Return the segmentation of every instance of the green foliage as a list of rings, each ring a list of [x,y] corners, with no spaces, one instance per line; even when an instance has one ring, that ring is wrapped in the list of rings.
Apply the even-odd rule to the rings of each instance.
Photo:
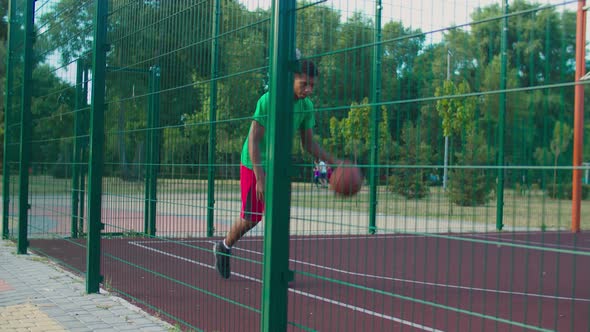
[[[474,114],[476,103],[475,97],[454,97],[439,99],[436,104],[436,108],[440,117],[442,118],[442,125],[444,136],[450,136],[454,133],[460,133],[462,130],[471,131],[474,125]],[[442,89],[437,88],[434,96],[458,96],[468,94],[471,90],[466,82],[462,82],[456,85],[451,81],[444,81]]]
[[[5,128],[4,130],[5,108],[5,104],[4,93],[0,93],[0,146],[4,147],[3,146],[4,140],[4,136]],[[6,67],[3,62],[0,66],[0,86],[4,92],[6,81],[5,83],[6,77]],[[5,59],[6,55],[6,42],[0,36],[0,59]],[[4,158],[4,151],[3,147],[0,151],[0,162],[2,162]]]
[[[62,142],[62,144],[59,144],[59,152],[56,159],[51,166],[49,170],[50,173],[53,177],[61,179],[66,179],[71,178],[72,174],[72,165],[71,161],[72,155],[72,145],[66,142]]]
[[[8,16],[8,0],[0,0],[0,43],[3,43],[7,38],[7,28],[8,24],[7,23],[8,19],[7,14]],[[4,59],[1,56],[0,59]]]
[[[567,11],[559,13],[556,7],[552,7],[537,11],[531,9],[539,8],[542,4],[531,1],[518,0],[510,2],[508,9],[510,14],[529,10],[528,15],[520,15],[508,20],[507,56],[509,63],[515,64],[520,62],[519,70],[519,86],[537,85],[544,82],[557,81],[573,72],[573,67],[565,60],[574,58],[573,53],[575,49],[575,13]],[[472,38],[477,43],[476,49],[480,62],[485,68],[499,52],[500,48],[502,20],[493,20],[485,21],[488,17],[502,17],[502,9],[500,5],[495,4],[477,8],[472,15],[473,21],[484,21],[472,26]],[[537,64],[537,66],[530,66],[525,64]],[[516,61],[523,58],[525,61]]]
[[[8,0],[0,0],[0,59],[4,60],[6,57],[7,26],[8,16]],[[4,124],[5,110],[5,106],[4,93],[0,93],[0,146],[4,147],[3,146],[4,140]],[[5,87],[6,71],[6,65],[5,61],[0,61],[0,87],[4,92]],[[0,162],[3,162],[4,158],[4,151],[3,147],[0,152]]]
[[[328,52],[335,49],[335,44],[338,39],[332,38],[331,34],[324,33],[326,29],[335,30],[341,25],[340,18],[340,13],[327,6],[321,5],[317,5],[309,7],[304,10],[299,12],[297,16],[297,24],[298,30],[297,46],[304,54],[320,54]],[[323,64],[321,68],[327,68]]]
[[[62,28],[49,29],[47,32],[40,35],[36,42],[44,45],[39,49],[47,49],[51,45],[58,48],[61,59],[61,64],[66,65],[74,60],[83,57],[90,63],[91,55],[88,51],[92,49],[92,30],[94,6],[92,4],[80,6],[78,0],[62,0],[54,4],[53,11],[48,11],[36,18],[39,25],[46,26],[60,27]],[[66,20],[60,15],[56,15],[56,13],[67,13],[68,16]]]
[[[379,140],[378,138],[379,146],[379,152],[378,156],[380,161],[385,163],[393,157],[396,150],[394,146],[394,142],[390,131],[389,124],[390,122],[389,117],[389,113],[384,106],[381,109],[382,112],[381,117],[379,124]]]
[[[555,125],[553,132],[553,136],[550,145],[550,149],[555,158],[555,166],[557,166],[557,158],[567,149],[571,142],[573,136],[573,132],[570,126],[565,123],[558,121]]]
[[[402,132],[402,141],[399,147],[399,160],[396,161],[396,167],[392,170],[392,174],[388,179],[388,189],[409,199],[418,199],[426,197],[429,193],[429,187],[426,178],[429,170],[423,167],[430,164],[432,156],[431,147],[420,141],[420,136],[416,127],[410,122],[405,122]]]
[[[177,178],[182,174],[186,175],[190,174],[189,170],[185,168],[191,161],[191,155],[197,155],[202,158],[203,151],[193,151],[194,146],[189,137],[183,129],[182,127],[171,127],[163,129],[161,161],[162,166],[160,170],[162,176],[166,177]],[[203,145],[199,145],[199,149],[203,147]]]
[[[571,200],[573,195],[573,188],[571,183],[562,183],[564,184],[557,183],[549,184],[546,189],[546,192],[549,197],[553,199],[566,199]],[[590,196],[590,185],[582,184],[581,187],[581,199],[584,200],[588,199]]]
[[[329,126],[330,130],[330,135],[324,140],[323,144],[327,149],[340,156],[345,156],[357,162],[367,162],[370,156],[371,130],[371,123],[370,123],[372,108],[368,102],[368,98],[364,98],[360,104],[353,102],[346,117],[339,120],[335,117],[331,117]],[[388,158],[392,140],[388,125],[388,113],[384,106],[381,109],[381,118],[378,124],[379,128],[379,154],[381,158],[389,159]]]
[[[72,90],[67,88],[70,86],[54,75],[52,68],[46,65],[42,65],[33,70],[33,80],[36,84],[33,85],[31,110],[33,119],[32,131],[36,138],[35,143],[31,145],[32,155],[32,162],[37,163],[48,162],[52,163],[57,162],[60,166],[64,166],[64,163],[71,163],[71,151],[67,150],[72,147],[73,127],[73,113],[75,98]]]
[[[552,153],[548,148],[540,147],[539,147],[535,150],[534,155],[535,159],[539,165],[543,166],[552,165],[553,158],[552,157]]]
[[[456,166],[462,167],[453,169],[450,173],[449,185],[450,197],[452,202],[461,206],[477,206],[485,204],[489,199],[494,189],[494,174],[484,168],[489,164],[490,157],[495,155],[495,150],[487,145],[483,136],[473,128],[465,136],[461,152],[456,152]]]
[[[548,147],[538,147],[535,151],[534,155],[537,162],[541,165],[554,165],[553,180],[553,187],[556,187],[558,178],[557,169],[560,155],[567,150],[572,140],[573,135],[573,131],[570,126],[563,122],[557,121],[554,126],[552,138]]]
[[[446,31],[440,43],[431,44],[421,30],[407,27],[400,21],[382,22],[382,83],[379,131],[380,163],[392,163],[403,157],[392,138],[402,140],[399,133],[407,119],[417,124],[421,142],[431,147],[432,158],[443,154],[442,136],[451,135],[455,138],[475,126],[489,146],[498,138],[500,67],[501,6],[492,5],[477,8],[472,14],[473,25],[468,29],[457,28]],[[131,2],[116,0],[111,2],[109,21],[110,50],[107,55],[108,66],[145,70],[157,64],[161,69],[161,106],[162,152],[169,164],[206,164],[208,145],[212,42],[211,6],[174,1],[145,1]],[[365,98],[371,95],[370,70],[373,59],[374,20],[359,11],[343,19],[339,10],[321,4],[308,7],[297,14],[297,47],[318,64],[321,74],[316,86],[315,106],[330,112],[318,112],[316,133],[323,137],[325,147],[339,156],[350,156],[367,163],[370,151],[369,122],[370,106]],[[217,158],[226,163],[236,162],[256,101],[263,91],[268,68],[269,10],[248,11],[239,1],[222,1],[217,78]],[[36,39],[35,79],[34,116],[44,121],[35,124],[35,136],[45,138],[72,137],[72,86],[56,77],[56,67],[65,66],[80,57],[88,60],[92,43],[93,3],[70,0],[59,0],[44,8],[36,19],[39,33]],[[575,13],[551,7],[533,11],[542,5],[526,1],[510,1],[509,13],[528,12],[509,17],[506,82],[509,90],[563,82],[574,74]],[[573,88],[513,91],[506,94],[505,158],[509,162],[527,165],[534,159],[541,165],[556,165],[556,154],[563,160],[569,151],[550,135],[557,121],[572,123]],[[105,145],[108,160],[125,172],[129,160],[140,161],[144,151],[149,75],[111,71],[108,75],[106,130],[108,135]],[[49,140],[33,147],[34,158],[55,160],[65,147]],[[433,100],[432,96],[460,95],[483,91],[482,96]],[[451,82],[446,82],[447,50],[451,50]],[[460,140],[452,138],[452,150],[462,150]],[[4,89],[5,67],[0,65],[0,83]],[[60,57],[60,64],[45,60],[54,53]],[[590,135],[586,135],[585,156],[589,155]],[[531,182],[539,181],[540,172],[531,172]],[[4,16],[7,0],[0,0],[0,10]],[[3,20],[0,24],[0,40],[7,26]],[[0,43],[0,58],[5,58],[5,51]]]

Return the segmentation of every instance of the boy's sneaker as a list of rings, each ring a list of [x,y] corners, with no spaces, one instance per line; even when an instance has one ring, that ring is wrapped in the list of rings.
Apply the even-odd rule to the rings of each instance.
[[[215,258],[215,262],[216,268],[218,272],[223,278],[227,279],[231,276],[230,263],[231,249],[226,249],[222,241],[221,241],[214,244],[213,249]]]

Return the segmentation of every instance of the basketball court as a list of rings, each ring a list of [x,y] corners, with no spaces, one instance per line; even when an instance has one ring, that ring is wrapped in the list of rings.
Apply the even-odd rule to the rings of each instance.
[[[585,234],[572,234],[568,232],[522,233],[433,234],[423,235],[398,234],[365,236],[293,236],[290,243],[291,270],[295,271],[295,280],[289,284],[289,330],[342,331],[453,331],[588,330],[590,326],[590,238]],[[262,237],[246,237],[233,249],[232,276],[228,281],[217,276],[211,251],[215,239],[208,238],[176,240],[131,238],[102,239],[104,287],[117,289],[120,295],[149,311],[159,308],[164,319],[169,315],[179,318],[190,326],[207,331],[228,330],[259,331],[262,283]],[[31,247],[42,254],[56,257],[75,270],[85,270],[84,244],[82,240],[31,240]]]

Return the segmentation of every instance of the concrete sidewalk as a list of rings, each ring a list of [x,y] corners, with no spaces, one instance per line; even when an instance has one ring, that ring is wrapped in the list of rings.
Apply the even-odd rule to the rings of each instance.
[[[15,246],[11,241],[0,240],[0,331],[37,331],[41,332],[64,331],[177,331],[174,327],[148,314],[120,298],[105,293],[97,294],[86,294],[84,281],[80,278],[37,255],[17,255]]]

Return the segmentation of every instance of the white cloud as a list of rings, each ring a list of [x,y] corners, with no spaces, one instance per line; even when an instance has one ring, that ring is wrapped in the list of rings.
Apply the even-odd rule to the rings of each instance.
[[[442,38],[442,32],[452,26],[463,25],[471,22],[471,15],[476,8],[497,4],[501,6],[504,1],[499,0],[382,0],[382,23],[384,24],[390,21],[401,21],[405,27],[409,27],[413,29],[420,29],[424,32],[435,31],[426,39],[432,42],[439,42]],[[370,17],[374,18],[376,1],[360,0],[330,0],[326,1],[316,0],[309,0],[308,3],[317,2],[340,12],[344,21],[355,12],[361,12]],[[557,5],[557,10],[567,9],[571,11],[577,11],[577,0],[531,0],[540,4]],[[257,8],[269,9],[273,0],[240,0],[248,9],[253,10]],[[509,6],[514,0],[508,0]]]
[[[391,20],[402,21],[406,27],[421,28],[424,32],[446,28],[454,24],[458,25],[470,22],[470,15],[476,8],[496,4],[501,5],[503,1],[498,0],[382,0],[382,19],[384,23]],[[330,7],[341,12],[343,20],[349,17],[353,12],[358,11],[362,12],[369,16],[374,16],[376,1],[358,0],[330,0],[326,1],[316,0],[311,0],[309,2],[318,2],[322,5]],[[559,8],[565,8],[575,11],[577,7],[577,0],[533,0],[537,3],[544,4],[559,5]],[[273,0],[240,0],[250,11],[258,8],[269,9]],[[509,4],[514,1],[510,0]]]

